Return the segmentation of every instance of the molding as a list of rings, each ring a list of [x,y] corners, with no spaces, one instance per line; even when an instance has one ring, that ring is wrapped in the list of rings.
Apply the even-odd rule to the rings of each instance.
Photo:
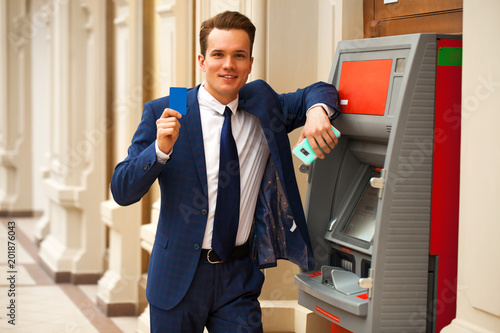
[[[91,284],[96,284],[102,274],[96,273],[73,273],[66,271],[60,271],[58,272],[51,269],[48,264],[41,260],[40,259],[39,263],[43,270],[47,273],[54,283],[70,283],[74,285]]]
[[[48,264],[44,261],[40,259],[39,263],[42,268],[49,276],[53,282],[58,283],[69,283],[71,280],[71,273],[66,271],[67,272],[57,272],[51,269]]]
[[[153,248],[156,232],[157,225],[152,223],[150,223],[141,226],[140,231],[141,247],[145,250],[150,254],[151,254]]]
[[[493,333],[493,331],[487,330],[476,325],[461,319],[456,318],[452,320],[452,321],[448,326],[444,327],[441,331],[441,333]]]
[[[89,32],[92,30],[93,22],[92,22],[93,17],[91,11],[87,2],[87,0],[80,0],[80,6],[83,10],[84,14],[87,19],[86,24],[85,22],[84,26],[88,33]]]
[[[11,44],[15,46],[19,49],[23,48],[27,44],[27,40],[31,37],[31,26],[28,13],[23,13],[11,19],[11,29],[9,33],[9,37]],[[25,34],[26,31],[26,36]]]
[[[17,218],[27,218],[31,217],[35,218],[42,217],[44,212],[43,211],[25,210],[14,211],[4,210],[0,210],[0,217],[5,218],[10,218],[8,217]]]
[[[71,283],[77,285],[87,284],[91,284],[93,285],[97,283],[101,277],[103,275],[100,273],[71,273],[70,280]]]
[[[160,5],[156,7],[155,12],[159,14],[160,15],[168,14],[173,12],[175,7],[176,1],[169,1],[168,3],[160,4]]]
[[[113,303],[107,303],[101,299],[98,294],[96,297],[96,304],[99,309],[108,317],[136,316],[137,314],[136,304],[131,302]]]
[[[210,0],[210,12],[209,16],[213,16],[217,14],[226,10],[238,11],[243,12],[245,4],[245,0]]]

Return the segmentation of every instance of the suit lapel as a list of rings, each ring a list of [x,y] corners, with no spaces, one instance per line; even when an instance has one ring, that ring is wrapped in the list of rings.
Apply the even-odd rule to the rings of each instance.
[[[183,118],[182,126],[185,126],[186,132],[188,137],[189,145],[191,148],[198,175],[205,195],[208,196],[206,168],[204,148],[203,139],[203,135],[201,125],[199,104],[197,96],[199,87],[199,84],[198,86],[188,91],[187,98],[187,112]]]

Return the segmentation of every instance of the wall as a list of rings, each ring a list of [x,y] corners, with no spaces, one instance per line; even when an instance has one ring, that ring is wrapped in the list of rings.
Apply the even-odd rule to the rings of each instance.
[[[500,31],[500,22],[497,17],[500,12],[500,2],[493,0],[483,1],[479,7],[476,1],[464,0],[464,11],[462,118],[461,183],[459,246],[459,264],[457,302],[457,317],[443,332],[500,332],[500,322],[500,285],[497,281],[500,271],[500,249],[498,245],[498,235],[500,235],[500,213],[498,206],[500,195],[498,188],[500,181],[497,165],[500,161],[498,150],[500,143],[500,133],[497,129],[497,125],[500,121],[499,107],[500,103],[500,67],[498,61],[500,46],[495,37]]]

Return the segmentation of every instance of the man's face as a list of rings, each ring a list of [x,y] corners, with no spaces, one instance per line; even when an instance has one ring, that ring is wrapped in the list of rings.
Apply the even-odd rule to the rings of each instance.
[[[226,105],[237,97],[239,91],[246,82],[252,67],[253,59],[250,55],[250,40],[247,33],[241,29],[222,30],[218,29],[213,29],[208,36],[206,56],[198,55],[198,61],[201,68],[206,74],[205,89],[222,104]]]

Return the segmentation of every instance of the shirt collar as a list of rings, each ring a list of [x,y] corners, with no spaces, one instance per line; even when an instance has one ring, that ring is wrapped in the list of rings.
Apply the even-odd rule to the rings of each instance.
[[[226,105],[221,104],[218,100],[213,97],[204,87],[204,81],[200,86],[198,93],[198,96],[201,103],[210,108],[216,111],[222,115],[224,114]],[[231,110],[235,115],[237,109],[239,100],[239,95],[235,100],[232,101],[227,105]]]

